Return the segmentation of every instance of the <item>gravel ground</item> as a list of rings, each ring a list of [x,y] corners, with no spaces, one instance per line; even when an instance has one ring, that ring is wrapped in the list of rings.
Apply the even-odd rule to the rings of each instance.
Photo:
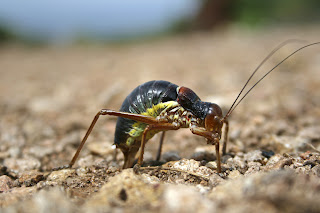
[[[117,162],[113,162],[113,137],[116,117],[102,117],[95,127],[74,168],[51,172],[52,168],[67,164],[71,159],[96,112],[103,108],[118,109],[126,96],[138,85],[150,80],[166,80],[191,88],[205,101],[217,103],[226,112],[252,71],[275,46],[288,39],[297,38],[312,42],[319,41],[320,32],[317,26],[304,27],[273,28],[257,31],[247,31],[234,28],[211,32],[176,36],[159,40],[119,45],[108,45],[29,47],[11,44],[0,48],[0,163],[0,212],[185,212],[254,212],[263,208],[265,212],[320,212],[320,92],[320,45],[308,48],[291,58],[265,80],[242,102],[229,119],[230,124],[228,153],[222,157],[222,174],[217,174],[214,147],[207,145],[204,139],[194,135],[187,129],[167,132],[160,166],[143,167],[138,175],[131,169],[121,170],[123,156],[119,152]],[[272,57],[257,75],[256,79],[302,44],[290,44]],[[153,165],[160,136],[155,136],[147,145],[145,153],[145,165]]]

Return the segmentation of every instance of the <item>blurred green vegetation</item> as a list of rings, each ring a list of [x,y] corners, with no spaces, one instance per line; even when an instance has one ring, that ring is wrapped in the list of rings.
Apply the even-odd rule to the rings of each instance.
[[[292,25],[295,24],[314,24],[320,22],[320,0],[270,0],[266,1],[246,0],[233,0],[230,9],[231,20],[237,23],[246,25],[256,27],[267,25],[284,24]]]
[[[34,37],[25,36],[17,32],[12,28],[11,28],[7,25],[0,22],[0,46],[3,45],[10,43],[17,43],[32,47],[40,47],[47,44],[47,41],[44,39],[36,36]]]
[[[0,44],[4,44],[3,43],[15,41],[17,39],[17,35],[8,27],[2,24],[2,26],[0,23]]]

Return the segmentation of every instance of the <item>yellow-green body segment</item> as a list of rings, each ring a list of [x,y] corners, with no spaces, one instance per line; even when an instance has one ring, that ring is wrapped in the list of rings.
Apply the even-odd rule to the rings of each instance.
[[[156,118],[158,116],[167,109],[172,108],[178,105],[177,100],[177,90],[178,86],[169,82],[165,81],[150,81],[139,86],[132,91],[127,97],[124,101],[120,109],[121,112],[126,112],[130,113],[146,115],[151,116]],[[147,124],[139,122],[129,119],[118,117],[115,134],[114,142],[117,147],[121,149],[125,156],[130,152],[130,154],[138,151],[141,143],[141,139],[143,132],[146,128]],[[160,131],[149,131],[146,136],[147,141]]]

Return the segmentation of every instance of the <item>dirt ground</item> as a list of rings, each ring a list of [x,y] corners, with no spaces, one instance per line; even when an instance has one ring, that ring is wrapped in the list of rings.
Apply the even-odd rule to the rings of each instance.
[[[214,147],[206,144],[205,139],[194,135],[187,129],[167,132],[161,162],[154,162],[159,139],[158,134],[148,142],[144,156],[146,165],[137,175],[132,169],[121,170],[123,157],[120,151],[114,163],[112,145],[116,117],[101,117],[84,147],[78,160],[73,168],[51,172],[52,168],[68,164],[94,116],[102,108],[118,110],[125,97],[139,84],[152,80],[166,80],[193,89],[203,100],[219,104],[225,113],[254,69],[275,46],[288,39],[297,38],[310,42],[320,41],[320,27],[311,26],[307,27],[280,27],[254,31],[232,28],[206,33],[196,33],[143,42],[112,45],[103,44],[38,47],[25,47],[13,44],[1,47],[0,52],[0,200],[0,212],[188,212],[254,212],[262,208],[267,212],[320,212],[320,91],[320,45],[305,49],[288,60],[253,90],[234,112],[230,118],[228,153],[222,157],[223,173],[217,174]],[[280,50],[264,65],[253,80],[254,82],[303,43],[293,43]]]

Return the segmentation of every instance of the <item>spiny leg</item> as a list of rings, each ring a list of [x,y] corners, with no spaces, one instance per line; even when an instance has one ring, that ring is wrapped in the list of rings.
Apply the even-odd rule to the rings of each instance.
[[[161,135],[160,140],[159,147],[157,152],[156,161],[160,161],[162,151],[162,147],[165,134],[165,131],[163,131]]]
[[[148,124],[155,124],[159,123],[159,121],[153,117],[144,115],[129,113],[123,112],[119,112],[112,110],[106,109],[102,109],[97,113],[87,131],[78,148],[75,154],[69,164],[69,165],[56,168],[52,169],[54,170],[58,170],[61,169],[70,168],[73,166],[79,155],[87,139],[96,123],[99,118],[100,115],[108,115],[121,117],[126,118],[137,121],[142,122]]]
[[[213,133],[213,132],[208,131],[205,129],[204,128],[193,125],[190,128],[191,132],[194,134],[205,137],[207,140],[207,142],[213,145],[215,145],[216,150],[217,166],[217,172],[220,173],[221,173],[221,162],[219,148],[219,140],[218,135]]]
[[[228,140],[229,123],[228,120],[225,120],[224,123],[226,124],[224,132],[224,138],[223,147],[222,154],[225,155],[226,153],[227,144]]]

